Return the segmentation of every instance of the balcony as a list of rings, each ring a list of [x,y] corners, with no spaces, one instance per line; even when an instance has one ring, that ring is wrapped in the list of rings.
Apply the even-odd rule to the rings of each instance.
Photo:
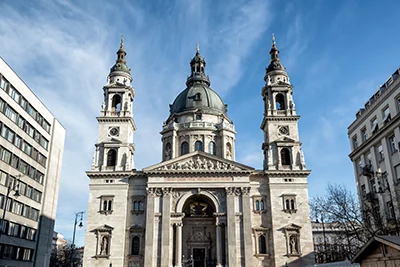
[[[369,177],[375,176],[374,175],[374,173],[373,168],[371,164],[368,164],[362,168],[362,175]]]

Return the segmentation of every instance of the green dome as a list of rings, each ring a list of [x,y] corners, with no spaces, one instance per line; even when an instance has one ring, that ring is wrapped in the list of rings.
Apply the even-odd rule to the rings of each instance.
[[[219,114],[226,113],[226,106],[223,102],[219,95],[205,84],[199,83],[197,84],[195,83],[183,91],[177,96],[172,105],[170,105],[170,111],[171,115],[175,113],[198,109],[207,112]]]
[[[122,62],[119,62],[115,63],[113,67],[110,70],[110,72],[119,71],[123,71],[129,73],[130,73],[130,70],[126,64]]]

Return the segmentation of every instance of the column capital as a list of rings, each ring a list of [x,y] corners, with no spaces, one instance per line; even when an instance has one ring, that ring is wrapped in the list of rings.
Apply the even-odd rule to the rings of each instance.
[[[181,222],[176,222],[173,224],[177,227],[182,227],[183,225],[183,223]]]
[[[147,195],[151,197],[162,196],[162,192],[161,188],[151,187],[146,189],[147,193]]]
[[[241,190],[242,194],[245,195],[249,195],[250,193],[251,187],[242,187]]]
[[[225,190],[227,195],[231,196],[234,195],[239,196],[241,193],[241,191],[239,187],[226,187]]]
[[[170,187],[164,187],[166,188],[162,188],[163,197],[164,196],[170,196],[172,192],[172,188]]]

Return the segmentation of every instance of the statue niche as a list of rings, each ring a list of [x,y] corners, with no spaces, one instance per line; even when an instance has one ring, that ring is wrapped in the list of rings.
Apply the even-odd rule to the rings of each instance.
[[[189,200],[184,209],[185,217],[185,218],[194,217],[203,217],[201,218],[209,217],[213,217],[213,213],[214,213],[212,206],[206,199],[200,198],[194,198]]]

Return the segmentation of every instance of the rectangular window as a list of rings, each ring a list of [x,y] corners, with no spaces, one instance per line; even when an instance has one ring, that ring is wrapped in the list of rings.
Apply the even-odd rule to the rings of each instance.
[[[24,217],[28,218],[30,213],[30,206],[26,205],[24,205],[23,213],[23,217]]]
[[[3,113],[4,111],[5,106],[6,106],[4,101],[0,98],[0,112]]]
[[[390,201],[389,200],[386,204],[387,215],[388,219],[393,219],[395,217],[394,212],[393,203]]]
[[[17,123],[18,126],[22,129],[24,129],[24,125],[25,121],[21,116],[18,116]]]
[[[357,164],[358,166],[358,174],[361,175],[362,175],[363,171],[363,165],[361,160],[359,160]]]
[[[26,184],[22,182],[20,182],[19,185],[19,193],[22,195],[26,195],[26,191],[25,193],[26,189]]]
[[[24,239],[26,238],[27,228],[26,226],[21,225],[21,228],[19,237]]]
[[[32,194],[33,188],[31,186],[27,185],[26,190],[26,194],[25,194],[28,198],[32,198]]]
[[[21,148],[22,144],[22,138],[20,136],[16,135],[14,139],[14,145],[19,148]]]
[[[377,151],[378,149],[378,159],[379,161],[383,161],[384,159],[383,149],[382,145],[379,145]]]
[[[358,148],[358,143],[357,136],[354,136],[352,140],[353,140],[353,148],[356,149]]]
[[[395,135],[391,135],[393,136],[390,136],[388,140],[389,140],[389,145],[391,153],[395,153],[397,151],[396,146],[396,144]]]
[[[386,107],[382,112],[383,118],[383,122],[384,124],[388,123],[391,119],[391,117],[389,107]]]
[[[367,137],[367,133],[366,128],[363,128],[361,131],[361,138],[363,142],[366,141],[368,136]]]
[[[32,255],[32,249],[24,248],[23,260],[26,261],[31,261]]]
[[[371,131],[373,134],[377,132],[379,128],[378,126],[378,122],[376,117],[372,120],[371,121]]]
[[[372,158],[371,153],[368,153],[366,157],[367,159],[367,164],[372,167]]]
[[[4,186],[6,185],[7,177],[7,173],[6,173],[2,171],[0,171],[0,184]]]
[[[366,187],[364,183],[362,186],[361,184],[361,192],[362,196],[365,196],[366,194]]]
[[[35,221],[38,221],[39,215],[39,210],[32,208],[31,207],[30,214],[29,218]]]
[[[0,81],[0,88],[4,90],[5,91],[6,91],[8,84],[9,84],[7,80],[3,77],[2,77]]]
[[[377,192],[376,188],[375,177],[370,177],[370,181],[369,179],[370,184],[370,188],[371,192]]]
[[[26,174],[28,173],[29,165],[27,163],[20,159],[19,161],[18,170],[23,173]]]
[[[13,155],[12,154],[11,162],[11,166],[17,169],[18,168],[19,158],[17,156]]]
[[[42,135],[40,138],[40,145],[47,150],[48,150],[48,142]]]
[[[5,111],[5,115],[11,120],[14,122],[18,121],[17,120],[17,114],[11,107],[7,106]]]
[[[11,153],[7,150],[3,148],[2,149],[1,160],[7,163],[8,164],[10,164],[11,157]]]
[[[33,179],[35,179],[36,175],[36,169],[31,166],[29,169],[28,174],[29,177]]]
[[[41,200],[41,192],[40,192],[35,189],[33,189],[32,194],[32,199],[38,202],[42,201]]]
[[[49,133],[50,133],[50,124],[45,120],[43,120],[43,125],[42,125],[45,130]]]
[[[21,107],[25,110],[26,110],[26,107],[27,103],[25,99],[26,98],[21,97],[20,99],[20,103],[19,103]]]
[[[32,150],[32,146],[29,144],[25,142],[24,141],[22,145],[22,149],[27,155],[31,156]]]

